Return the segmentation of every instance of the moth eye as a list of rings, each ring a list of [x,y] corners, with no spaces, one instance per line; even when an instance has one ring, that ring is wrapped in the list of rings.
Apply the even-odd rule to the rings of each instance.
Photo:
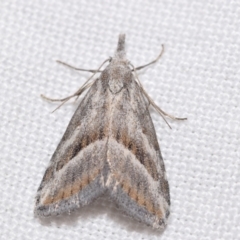
[[[124,76],[124,80],[128,82],[131,81],[132,77],[132,75],[131,71],[129,71],[125,73]]]
[[[101,76],[103,80],[108,80],[109,79],[109,75],[108,71],[104,71],[106,70],[103,71]]]

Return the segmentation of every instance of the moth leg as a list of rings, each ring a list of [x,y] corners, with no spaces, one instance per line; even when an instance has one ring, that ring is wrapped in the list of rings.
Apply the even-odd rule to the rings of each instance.
[[[67,97],[60,99],[54,99],[44,96],[46,95],[41,94],[41,97],[49,101],[50,101],[57,102],[55,101],[65,102],[72,98],[76,96],[77,97],[79,97],[81,94],[83,92],[89,87],[93,84],[93,82],[89,82],[91,83],[85,84],[73,94]]]
[[[134,71],[136,75],[138,82],[145,96],[148,100],[149,102],[161,116],[166,116],[174,120],[187,120],[187,118],[182,118],[176,117],[167,113],[161,109],[161,108],[156,105],[152,99],[147,93],[144,89],[140,81],[136,72],[136,71],[148,66],[152,64],[153,64],[159,60],[162,55],[164,51],[164,46],[162,43],[162,50],[157,58],[149,63],[138,67],[136,68],[131,64],[133,68],[132,71]],[[164,120],[166,121],[165,118]],[[169,125],[168,122],[167,124]],[[169,127],[171,128],[170,125]]]
[[[78,90],[78,91],[71,95],[65,98],[59,99],[54,99],[44,96],[46,95],[41,94],[41,97],[49,101],[55,102],[59,101],[57,102],[63,102],[52,112],[54,112],[58,109],[69,100],[74,97],[76,97],[76,101],[81,94],[82,93],[89,87],[93,84],[93,82],[89,82],[91,83],[85,84]]]
[[[153,64],[159,60],[162,55],[164,51],[164,46],[162,43],[162,49],[158,57],[154,60],[147,64],[140,66],[136,68],[135,68],[135,70],[139,70],[148,66],[152,64]],[[133,72],[134,70],[134,69],[132,70]]]
[[[148,101],[160,115],[169,127],[171,130],[171,126],[170,125],[165,118],[165,116],[166,116],[174,120],[187,120],[187,118],[182,118],[176,117],[167,113],[161,109],[161,108],[157,106],[153,100],[147,93],[144,89],[138,77],[138,75],[135,67],[130,63],[129,63],[133,68],[133,70],[136,76],[137,82],[143,93],[147,99]]]
[[[96,70],[86,69],[78,68],[66,63],[59,60],[56,60],[56,62],[66,66],[75,70],[79,71],[92,72],[90,73],[102,72],[102,71],[98,69]]]
[[[176,117],[172,115],[167,113],[164,111],[156,104],[155,103],[152,98],[148,95],[146,91],[142,88],[142,90],[146,98],[148,99],[149,103],[150,104],[152,105],[154,109],[158,112],[165,122],[169,127],[171,129],[172,129],[170,125],[165,118],[165,116],[166,116],[174,120],[187,120],[187,118],[182,118]]]
[[[41,94],[41,97],[47,100],[52,101],[58,101],[63,102],[52,112],[54,112],[58,109],[70,99],[74,97],[76,97],[76,101],[80,95],[96,81],[97,80],[94,80],[90,82],[89,81],[93,78],[96,73],[100,71],[100,69],[106,62],[111,61],[111,58],[110,58],[106,60],[100,65],[100,67],[96,70],[91,70],[94,71],[91,77],[84,83],[80,89],[79,89],[73,94],[65,98],[59,99],[55,99],[49,98]],[[60,63],[62,63],[61,61]],[[63,64],[65,64],[64,62]]]
[[[148,95],[146,91],[142,88],[142,90],[144,94],[148,100],[151,105],[152,105],[159,114],[166,116],[174,120],[187,120],[187,118],[182,118],[176,117],[172,115],[167,113],[164,111],[159,107],[155,103],[152,98]]]

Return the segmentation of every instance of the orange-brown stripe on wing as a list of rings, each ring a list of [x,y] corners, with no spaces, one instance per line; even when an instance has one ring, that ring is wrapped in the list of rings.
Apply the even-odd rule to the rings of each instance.
[[[86,173],[80,178],[75,179],[75,181],[68,184],[67,184],[61,188],[56,191],[55,192],[53,196],[49,196],[49,195],[44,198],[42,204],[45,205],[53,204],[69,198],[74,195],[78,193],[83,189],[94,181],[98,175],[99,175],[100,171],[97,167],[96,169],[94,169],[88,174]]]
[[[133,186],[133,184],[127,178],[123,178],[122,176],[115,172],[114,175],[115,180],[120,183],[121,189],[134,201],[140,206],[144,208],[149,212],[154,215],[156,215],[159,219],[163,218],[163,213],[159,207],[155,205],[154,204],[150,197],[148,196],[142,187]]]

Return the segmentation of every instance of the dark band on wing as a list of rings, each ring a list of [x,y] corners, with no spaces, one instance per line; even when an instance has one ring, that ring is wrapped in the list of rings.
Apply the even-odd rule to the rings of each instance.
[[[120,130],[119,129],[116,133],[115,140],[116,138],[117,142],[121,144],[130,151],[134,154],[141,164],[143,164],[146,169],[150,175],[151,175],[154,180],[159,180],[159,176],[158,174],[156,165],[152,159],[151,159],[149,154],[147,150],[144,146],[139,145],[139,143],[136,143],[136,139],[131,138],[128,134],[126,130],[124,132],[124,130],[120,132]]]

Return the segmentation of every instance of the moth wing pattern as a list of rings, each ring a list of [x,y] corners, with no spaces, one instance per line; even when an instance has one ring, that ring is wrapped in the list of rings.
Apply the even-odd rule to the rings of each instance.
[[[107,140],[104,136],[104,119],[106,116],[102,110],[106,101],[101,101],[101,94],[104,94],[100,88],[99,80],[97,79],[85,96],[74,114],[58,146],[53,155],[49,165],[45,172],[43,179],[38,189],[36,198],[35,215],[40,217],[43,216],[50,216],[72,211],[77,208],[86,205],[103,193],[104,189],[102,182],[102,176],[104,173],[104,158],[106,150],[106,144]]]
[[[156,228],[162,227],[166,225],[169,213],[170,199],[168,182],[166,178],[164,165],[152,120],[149,111],[149,104],[145,98],[140,87],[137,83],[132,75],[129,76],[127,87],[122,89],[112,100],[112,113],[113,117],[111,123],[111,132],[109,138],[108,154],[107,158],[109,162],[110,173],[106,185],[108,193],[113,200],[119,205],[124,212],[138,220]]]
[[[69,212],[75,209],[88,204],[104,193],[111,197],[124,212],[139,221],[156,228],[161,228],[166,225],[169,214],[170,200],[168,182],[166,178],[164,165],[151,117],[148,109],[149,104],[133,74],[125,55],[124,45],[125,41],[125,35],[120,35],[116,55],[95,81],[81,102],[73,116],[62,139],[54,153],[38,190],[36,198],[35,215],[39,217],[45,216],[58,215],[65,212]]]

